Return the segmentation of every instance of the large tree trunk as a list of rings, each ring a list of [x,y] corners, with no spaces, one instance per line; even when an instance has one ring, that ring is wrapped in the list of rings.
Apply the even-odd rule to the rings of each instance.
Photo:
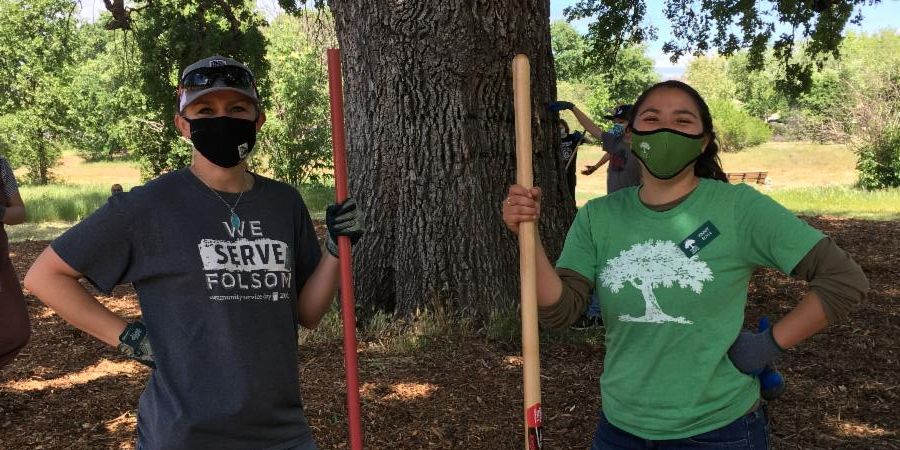
[[[531,60],[535,184],[543,188],[544,196],[540,232],[550,260],[556,260],[575,209],[557,149],[559,144],[555,115],[546,111],[546,103],[555,97],[555,77],[550,44],[549,1],[471,0],[370,1],[330,0],[342,53],[350,183],[350,190],[369,214],[369,231],[354,251],[356,294],[362,305],[402,313],[439,304],[464,314],[481,316],[499,306],[511,306],[519,299],[517,241],[501,222],[501,203],[515,178],[514,120],[510,66],[514,54],[525,53]]]

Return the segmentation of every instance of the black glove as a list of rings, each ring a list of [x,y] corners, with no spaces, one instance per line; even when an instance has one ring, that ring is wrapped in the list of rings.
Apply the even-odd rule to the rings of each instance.
[[[553,112],[558,112],[562,110],[570,110],[574,107],[573,103],[565,101],[555,101],[548,104],[548,109]]]
[[[325,245],[327,249],[333,256],[338,257],[338,247],[336,243],[338,236],[346,236],[350,238],[351,245],[356,243],[365,232],[365,215],[362,210],[352,198],[348,198],[341,204],[333,204],[327,207],[326,212],[326,224],[328,232]]]
[[[139,321],[129,323],[119,337],[120,344],[118,346],[119,351],[125,355],[152,368],[156,368],[145,325]]]
[[[751,375],[760,375],[766,367],[772,364],[775,359],[785,351],[776,342],[772,333],[772,326],[758,333],[743,330],[728,351],[729,357],[736,368],[743,373]]]

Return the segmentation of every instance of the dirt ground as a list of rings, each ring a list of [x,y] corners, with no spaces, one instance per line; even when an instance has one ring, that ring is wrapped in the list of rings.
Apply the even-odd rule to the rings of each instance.
[[[873,288],[866,303],[846,323],[831,327],[784,356],[779,367],[790,385],[784,397],[769,405],[777,449],[900,449],[900,285],[900,222],[874,222],[810,217],[809,222],[828,233],[857,258],[869,277]],[[476,338],[458,338],[432,342],[426,351],[408,355],[390,355],[362,342],[360,356],[365,441],[367,449],[520,449],[521,363],[517,347]],[[32,297],[28,297],[34,332],[33,340],[17,360],[0,373],[0,449],[132,449],[137,401],[149,370],[118,356],[116,352],[64,323]],[[602,370],[603,346],[554,343],[542,346],[542,375],[546,449],[585,449],[589,446],[599,407],[598,377]],[[323,449],[347,448],[344,408],[343,368],[340,342],[306,345],[300,349],[302,393],[315,436]],[[762,313],[777,318],[788,311],[803,291],[803,285],[771,271],[761,271],[753,278],[747,315],[748,328]],[[101,301],[127,318],[137,318],[136,298],[131,288],[122,287]],[[27,242],[11,245],[14,261],[21,276],[47,242]]]

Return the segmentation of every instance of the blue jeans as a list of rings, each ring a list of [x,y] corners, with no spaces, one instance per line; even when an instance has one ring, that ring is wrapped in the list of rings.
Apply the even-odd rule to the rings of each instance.
[[[591,292],[591,300],[589,304],[585,313],[586,317],[599,317],[601,314],[600,300],[599,300],[596,289]]]
[[[314,440],[310,439],[309,441],[303,444],[299,444],[298,446],[291,447],[285,450],[319,450]],[[143,450],[143,446],[139,437],[135,444],[136,450]]]
[[[728,449],[751,450],[770,450],[768,415],[764,404],[755,410],[721,428],[683,439],[651,441],[630,434],[610,424],[602,411],[599,423],[595,433],[591,450],[642,450],[647,449],[670,450]]]

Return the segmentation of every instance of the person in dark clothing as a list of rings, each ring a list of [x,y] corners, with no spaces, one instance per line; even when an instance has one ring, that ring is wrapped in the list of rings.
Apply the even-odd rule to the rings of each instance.
[[[328,207],[326,253],[321,252],[309,212],[299,193],[291,186],[248,171],[246,162],[255,144],[256,134],[265,121],[252,72],[243,63],[215,55],[186,67],[179,81],[176,127],[194,146],[190,167],[168,173],[128,192],[114,194],[103,207],[54,241],[35,262],[24,281],[30,290],[68,322],[153,369],[138,406],[137,439],[138,449],[257,449],[316,450],[299,393],[297,349],[298,327],[315,328],[332,305],[339,278],[336,237],[348,236],[353,244],[364,233],[364,215],[353,199]],[[122,283],[133,283],[141,308],[143,321],[127,322],[97,301],[77,280],[83,276],[103,293]]]
[[[9,163],[5,157],[0,156],[0,368],[9,365],[29,341],[31,331],[26,304],[19,280],[9,256],[9,244],[5,226],[19,224],[25,221],[26,211],[24,203],[18,189],[18,185]]]
[[[577,131],[570,133],[569,126],[565,120],[559,118],[560,140],[560,160],[564,161],[568,186],[574,202],[576,191],[576,178],[577,178],[575,161],[577,158],[578,147],[584,140],[585,136],[583,132]]]

